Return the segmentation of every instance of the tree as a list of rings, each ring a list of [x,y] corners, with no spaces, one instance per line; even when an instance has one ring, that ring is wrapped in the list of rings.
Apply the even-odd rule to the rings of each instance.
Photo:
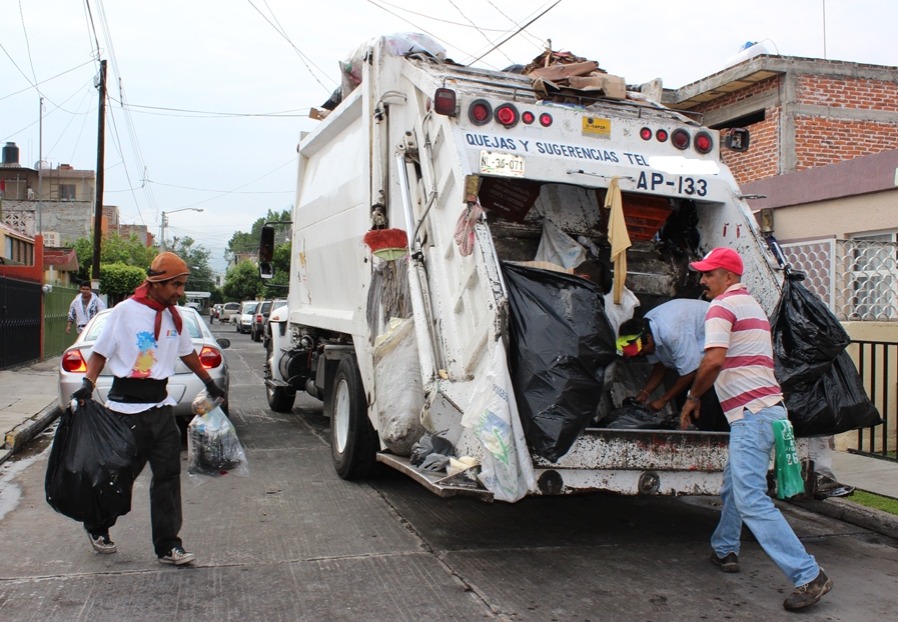
[[[147,247],[134,233],[127,237],[123,237],[116,233],[111,233],[103,237],[100,250],[101,273],[104,264],[118,263],[144,269],[150,266],[158,251],[155,247]],[[93,235],[86,238],[78,239],[73,245],[79,261],[78,281],[90,280],[93,258]]]
[[[146,271],[142,268],[128,265],[118,262],[100,266],[100,292],[108,296],[108,306],[111,307],[132,294],[135,289],[143,283],[146,278]]]
[[[247,260],[240,263],[228,271],[224,285],[222,289],[226,299],[233,300],[239,300],[255,299],[261,294],[262,288],[262,284],[257,266],[252,262]]]
[[[233,261],[235,256],[248,253],[254,253],[258,252],[261,229],[266,222],[279,222],[290,221],[292,217],[292,209],[286,209],[280,212],[269,210],[265,217],[257,219],[253,224],[249,233],[239,231],[235,232],[229,241],[225,253],[225,257],[230,265]],[[276,240],[283,242],[289,241],[291,237],[289,225],[276,228]]]
[[[191,237],[179,238],[175,237],[171,251],[181,257],[189,267],[190,271],[185,288],[186,291],[204,291],[213,292],[216,288],[212,269],[209,264],[210,251],[201,245],[195,245],[195,241]]]

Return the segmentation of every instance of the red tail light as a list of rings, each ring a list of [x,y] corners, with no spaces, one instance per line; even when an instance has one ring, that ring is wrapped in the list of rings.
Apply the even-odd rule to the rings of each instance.
[[[643,127],[640,131],[640,136],[642,139],[647,141],[651,139],[653,135],[653,133],[651,129],[647,127]]]
[[[528,125],[532,124],[535,120],[535,116],[533,112],[529,111],[522,112],[522,122]]]
[[[678,128],[671,133],[671,142],[677,149],[684,150],[689,147],[691,140],[689,133],[685,129]]]
[[[666,130],[662,129],[658,129],[656,132],[656,139],[660,142],[666,142],[668,138],[668,133]]]
[[[63,355],[61,362],[62,367],[64,371],[72,373],[85,373],[87,369],[86,362],[81,353],[80,350],[75,349],[68,352]]]
[[[515,106],[507,103],[499,106],[495,112],[495,117],[497,121],[507,128],[510,128],[517,124],[519,120],[519,113]]]
[[[540,124],[544,127],[548,127],[552,125],[553,121],[552,116],[548,113],[542,113],[539,117]]]
[[[478,126],[486,124],[491,119],[492,113],[492,107],[486,100],[478,99],[471,104],[468,110],[469,119],[473,124]]]
[[[258,323],[262,323],[263,321],[263,317],[261,314],[257,314],[255,317],[255,322]]]
[[[211,369],[219,367],[222,363],[222,358],[221,354],[218,350],[205,345],[199,354],[199,358],[202,364],[205,369]]]
[[[449,116],[455,116],[456,112],[456,95],[453,90],[445,88],[437,88],[434,97],[434,111],[438,114]]]
[[[707,154],[713,149],[713,141],[710,135],[706,132],[703,131],[696,134],[694,145],[696,151],[701,154]]]

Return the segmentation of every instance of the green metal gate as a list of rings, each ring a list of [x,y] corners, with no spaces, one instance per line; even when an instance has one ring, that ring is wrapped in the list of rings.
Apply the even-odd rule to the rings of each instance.
[[[59,355],[74,341],[78,334],[73,329],[71,334],[66,334],[67,314],[71,303],[79,293],[79,289],[75,287],[54,286],[51,292],[44,296],[44,340],[43,355],[44,359]]]

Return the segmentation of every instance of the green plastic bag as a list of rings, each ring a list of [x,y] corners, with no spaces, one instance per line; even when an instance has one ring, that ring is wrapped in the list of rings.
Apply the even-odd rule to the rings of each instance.
[[[776,495],[778,499],[785,499],[805,492],[804,483],[801,471],[801,463],[798,455],[792,423],[787,419],[772,421],[775,440],[775,472],[777,484],[776,489]]]

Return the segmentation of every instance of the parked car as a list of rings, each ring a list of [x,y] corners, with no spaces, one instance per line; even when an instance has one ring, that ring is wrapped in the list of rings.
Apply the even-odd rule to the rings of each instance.
[[[273,299],[269,312],[265,319],[262,331],[263,341],[263,345],[267,350],[271,335],[269,326],[270,322],[271,314],[276,310],[287,305],[287,299]]]
[[[236,331],[242,333],[250,333],[253,320],[253,316],[259,304],[259,301],[243,301],[241,309],[236,324]]]
[[[232,321],[232,317],[238,314],[241,308],[241,304],[238,302],[228,302],[223,304],[219,317],[220,323],[229,323]]]
[[[253,315],[253,320],[250,333],[253,341],[257,342],[261,342],[265,324],[269,316],[272,305],[272,300],[265,300],[260,303]]]
[[[86,325],[73,344],[62,353],[58,382],[58,402],[61,409],[67,408],[71,400],[71,394],[80,389],[92,348],[108,318],[111,308],[99,313]],[[230,339],[216,339],[197,311],[188,307],[177,307],[181,315],[184,329],[190,334],[196,352],[215,383],[227,393],[229,389],[229,375],[227,362],[221,350],[230,347]],[[168,379],[167,388],[168,394],[177,401],[174,411],[176,415],[189,418],[193,416],[191,405],[194,398],[205,389],[202,381],[179,360],[176,365],[175,374]],[[104,404],[114,379],[107,365],[98,377],[93,398]],[[227,413],[227,400],[222,407]]]

